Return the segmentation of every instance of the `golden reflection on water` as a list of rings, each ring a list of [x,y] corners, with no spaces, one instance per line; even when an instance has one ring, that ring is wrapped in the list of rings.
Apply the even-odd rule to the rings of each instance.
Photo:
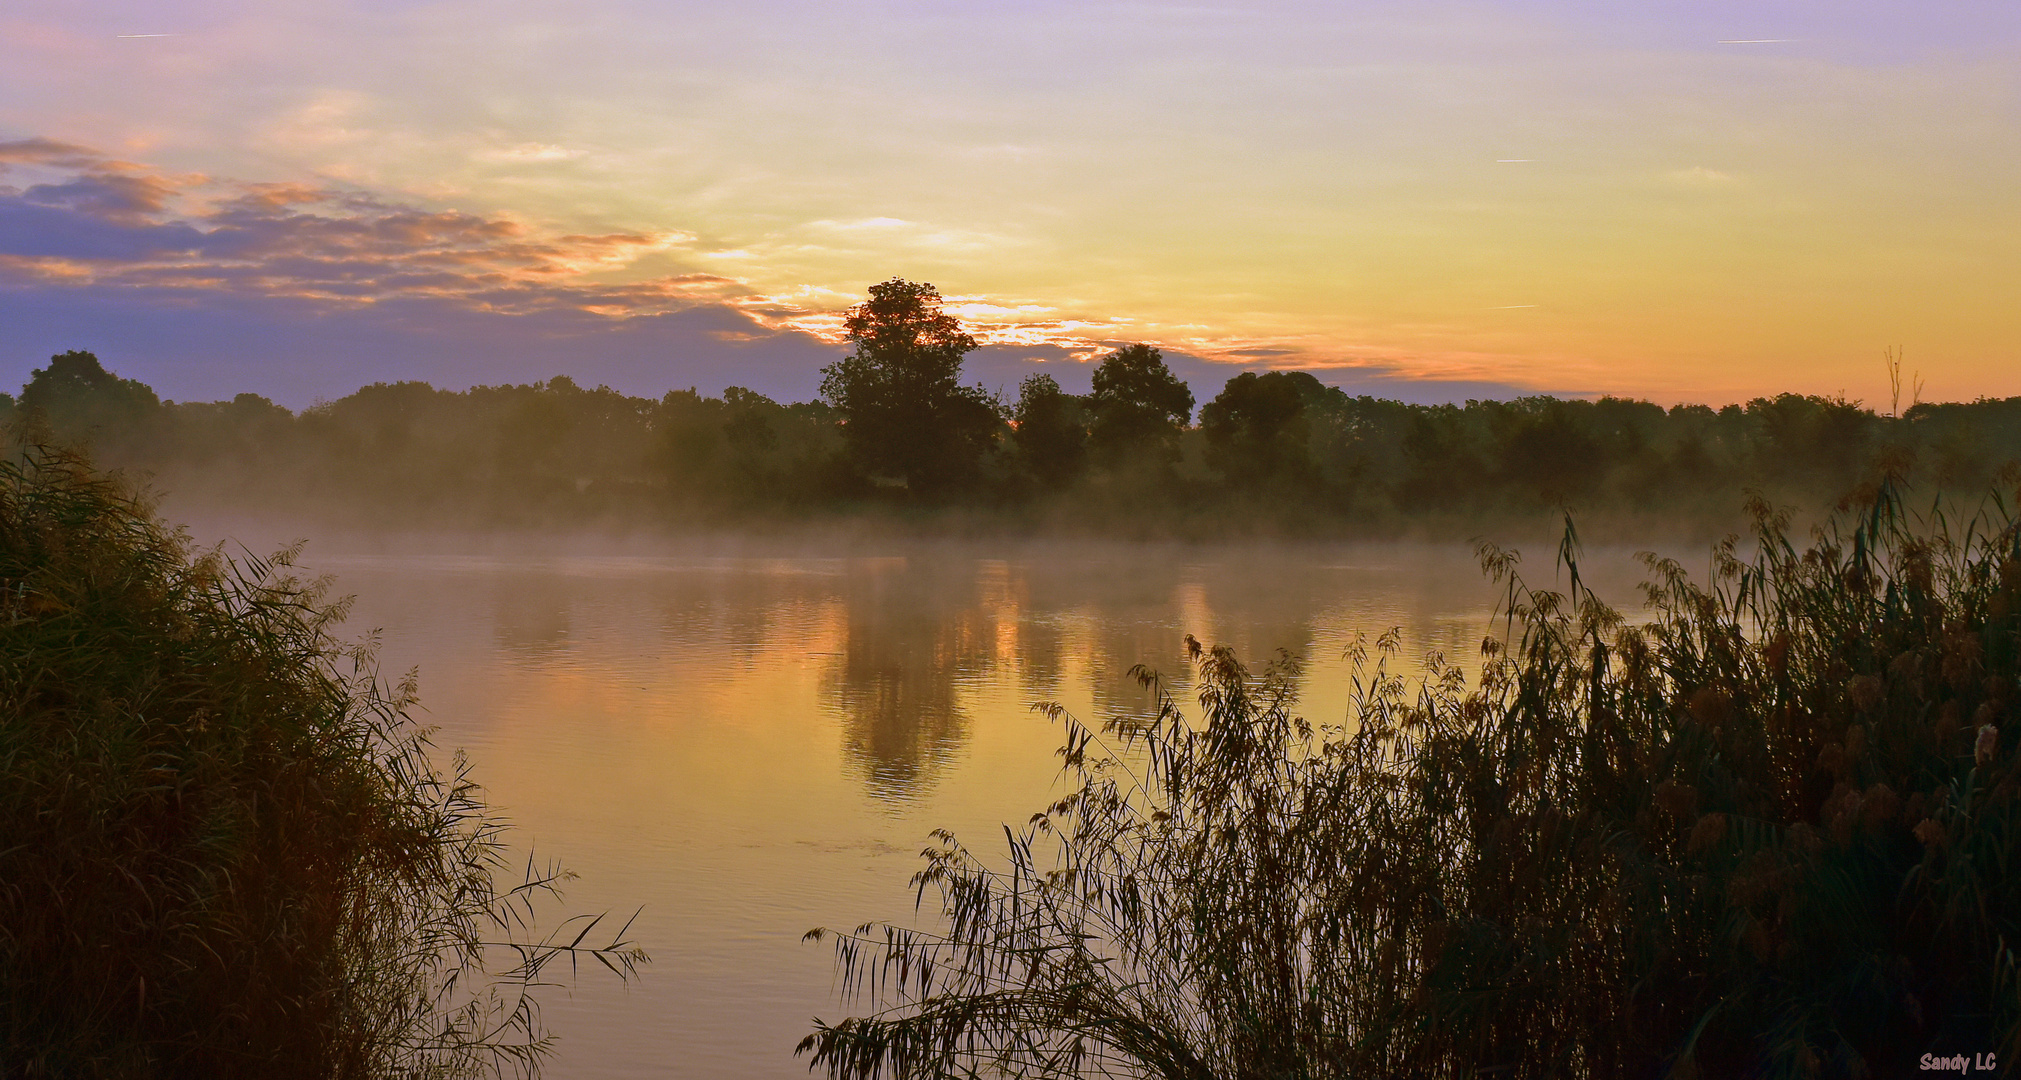
[[[469,748],[477,776],[540,854],[558,856],[582,875],[569,894],[575,910],[644,910],[635,935],[655,956],[642,982],[628,990],[594,977],[546,1002],[546,1017],[562,1039],[551,1077],[785,1077],[806,1075],[789,1051],[814,1015],[838,1017],[827,949],[798,941],[808,927],[911,917],[909,878],[929,829],[949,826],[983,852],[995,849],[1001,822],[1020,822],[1055,795],[1057,732],[1029,707],[1053,699],[1090,721],[1145,709],[1149,698],[1127,675],[1138,662],[1165,670],[1183,701],[1185,633],[1262,661],[1281,648],[1306,662],[1304,712],[1316,720],[1344,716],[1351,672],[1340,657],[1354,634],[1403,627],[1406,661],[1440,649],[1472,670],[1494,595],[1464,550],[1420,547],[1231,549],[924,544],[872,557],[707,554],[630,556],[309,555],[358,601],[350,625],[383,628],[382,663],[390,674],[415,668],[438,745]]]

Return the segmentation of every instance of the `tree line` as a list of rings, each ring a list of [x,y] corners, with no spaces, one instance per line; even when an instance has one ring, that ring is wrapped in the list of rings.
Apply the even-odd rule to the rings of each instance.
[[[659,524],[710,527],[863,514],[1020,527],[1197,534],[1465,532],[1499,520],[1544,520],[1572,508],[1589,526],[1738,522],[1745,492],[1821,509],[1886,471],[1935,490],[1983,491],[2021,457],[2021,398],[1913,405],[1896,416],[1841,398],[1785,394],[1722,407],[1544,396],[1429,406],[1348,394],[1302,371],[1241,371],[1202,404],[1149,344],[1124,345],[1097,364],[1090,394],[1069,394],[1047,373],[1026,376],[1013,397],[961,382],[962,359],[978,346],[929,285],[896,279],[875,286],[844,324],[854,350],[824,370],[818,399],[789,405],[737,386],[716,397],[675,389],[654,400],[556,377],[541,383],[445,390],[420,382],[377,383],[296,413],[250,392],[221,402],[163,402],[149,386],[108,371],[89,351],[58,354],[0,409],[55,442],[89,445],[102,463],[150,471],[157,485],[185,504],[359,518],[389,525]]]

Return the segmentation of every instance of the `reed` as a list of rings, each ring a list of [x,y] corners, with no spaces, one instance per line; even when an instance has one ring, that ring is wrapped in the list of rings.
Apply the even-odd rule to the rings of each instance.
[[[2021,532],[2000,498],[1962,519],[1942,503],[1912,514],[1892,479],[1868,488],[1800,547],[1782,514],[1755,500],[1752,538],[1718,544],[1707,580],[1649,554],[1646,616],[1631,622],[1584,586],[1570,521],[1559,554],[1560,590],[1530,587],[1515,554],[1483,545],[1482,564],[1506,597],[1474,679],[1437,656],[1421,678],[1398,675],[1394,631],[1355,651],[1357,692],[1344,723],[1312,725],[1295,714],[1298,664],[1287,656],[1252,672],[1225,649],[1198,649],[1197,720],[1140,667],[1160,706],[1154,715],[1089,727],[1055,706],[1072,793],[1005,834],[1007,850],[987,857],[940,832],[915,880],[927,924],[810,932],[834,942],[843,988],[864,1014],[815,1028],[799,1049],[831,1077],[1118,1076],[1175,1078],[1901,1076],[1925,1053],[2021,1059],[2021,876],[2016,735],[2009,735],[2021,637]]]
[[[598,919],[571,919],[544,937],[535,929],[536,901],[555,895],[563,873],[529,862],[520,885],[502,888],[503,829],[459,759],[447,774],[432,765],[425,733],[412,722],[413,678],[392,686],[378,678],[370,648],[334,636],[346,606],[289,574],[295,549],[267,559],[193,550],[185,535],[161,525],[142,496],[68,452],[34,448],[0,461],[0,1077],[455,1077],[495,1072],[535,1073],[548,1044],[531,991],[554,961],[595,959],[628,977],[645,958],[617,932],[603,948],[585,942]]]

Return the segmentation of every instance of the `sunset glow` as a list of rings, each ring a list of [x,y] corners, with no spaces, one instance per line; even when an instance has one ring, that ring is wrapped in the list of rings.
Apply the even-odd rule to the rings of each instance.
[[[450,387],[566,374],[636,392],[736,383],[805,398],[867,284],[897,275],[933,282],[1006,364],[1079,361],[1139,339],[1213,365],[1312,368],[1351,391],[1450,398],[1535,391],[1722,403],[1780,391],[1884,397],[1883,349],[1900,346],[1934,398],[2021,395],[2021,13],[1994,2],[1597,5],[1591,2],[1184,6],[1159,4],[744,4],[179,0],[152,4],[26,0],[0,14],[0,335],[12,384],[56,350],[87,347],[177,399],[255,390],[297,406],[377,379],[424,378]]]

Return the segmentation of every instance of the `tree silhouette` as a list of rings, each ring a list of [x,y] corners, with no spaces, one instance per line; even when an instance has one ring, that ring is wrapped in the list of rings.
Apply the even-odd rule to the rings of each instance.
[[[850,356],[825,368],[819,393],[841,416],[845,441],[856,466],[874,478],[893,480],[916,492],[940,492],[973,478],[1002,423],[994,400],[980,388],[960,386],[958,378],[964,355],[978,347],[978,342],[941,309],[941,297],[932,285],[895,278],[870,288],[870,299],[851,310],[844,325],[856,349]]]
[[[1012,405],[959,380],[962,361],[977,341],[944,311],[932,286],[892,279],[848,315],[855,353],[824,370],[823,400],[786,404],[734,386],[715,398],[690,387],[651,400],[566,379],[450,391],[419,382],[376,384],[296,413],[251,393],[221,402],[161,401],[146,384],[107,370],[87,351],[58,354],[13,399],[0,393],[0,433],[89,447],[107,467],[144,470],[191,502],[343,520],[360,513],[410,524],[726,524],[758,517],[857,514],[879,487],[901,489],[902,503],[968,502],[1022,516],[1042,502],[1048,515],[1097,528],[1387,532],[1409,521],[1464,535],[1570,506],[1601,530],[1655,521],[1716,532],[1743,526],[1741,493],[1751,488],[1774,502],[1827,507],[1888,469],[1951,493],[1978,492],[2021,465],[2021,398],[1912,405],[1896,418],[1841,398],[1784,394],[1721,407],[1536,397],[1426,405],[1348,395],[1301,372],[1237,373],[1188,427],[1193,395],[1149,344],[1122,347],[1098,365],[1090,395],[1070,395],[1044,374],[1026,378]]]
[[[1306,415],[1309,406],[1323,401],[1330,391],[1307,371],[1270,371],[1261,375],[1246,371],[1229,380],[1216,398],[1201,409],[1201,426],[1208,444],[1207,460],[1233,481],[1252,484],[1274,479],[1290,482],[1304,481],[1312,471]]]
[[[1158,349],[1139,342],[1119,349],[1103,361],[1093,375],[1091,442],[1110,461],[1149,453],[1165,457],[1175,457],[1178,433],[1190,419],[1194,400],[1191,390],[1167,368]]]
[[[1018,461],[1038,480],[1057,489],[1071,483],[1081,471],[1086,459],[1087,427],[1082,399],[1063,392],[1050,374],[1031,374],[1021,382],[1019,397],[1013,413]]]
[[[93,352],[74,350],[52,356],[48,368],[35,369],[20,395],[20,407],[40,415],[57,439],[82,444],[114,443],[117,450],[145,436],[160,412],[160,400],[152,389],[140,381],[108,372]]]

